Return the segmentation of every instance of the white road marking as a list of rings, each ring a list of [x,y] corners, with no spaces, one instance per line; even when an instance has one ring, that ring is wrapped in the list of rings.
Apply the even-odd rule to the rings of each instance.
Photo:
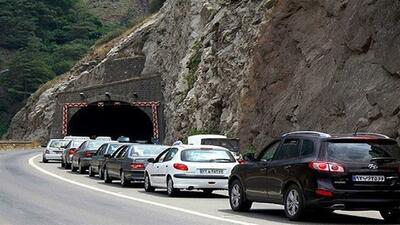
[[[93,190],[99,192],[104,193],[121,198],[130,200],[143,203],[152,205],[173,210],[206,218],[216,220],[233,224],[248,225],[258,225],[256,224],[250,223],[229,219],[223,218],[202,213],[190,210],[185,209],[164,204],[138,198],[129,196],[122,194],[109,191],[88,185],[77,182],[52,173],[38,166],[34,163],[34,159],[42,156],[39,154],[29,159],[29,165],[40,171],[45,174],[66,182],[82,187]]]

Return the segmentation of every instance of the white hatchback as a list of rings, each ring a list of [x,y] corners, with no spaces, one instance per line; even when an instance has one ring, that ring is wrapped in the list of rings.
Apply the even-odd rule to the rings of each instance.
[[[145,176],[144,187],[146,192],[152,192],[156,188],[160,188],[167,189],[168,196],[174,196],[182,189],[191,190],[195,189],[202,190],[207,194],[211,194],[213,190],[228,189],[228,179],[231,173],[232,168],[238,163],[232,154],[228,149],[222,147],[203,145],[193,146],[195,145],[180,145],[170,147],[161,153],[154,159],[148,159],[149,163],[145,170]]]

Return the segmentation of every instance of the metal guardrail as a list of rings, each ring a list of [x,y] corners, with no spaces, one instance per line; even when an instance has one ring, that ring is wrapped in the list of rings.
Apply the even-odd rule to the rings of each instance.
[[[37,148],[41,145],[37,142],[31,141],[27,141],[9,140],[0,140],[0,150],[7,150],[18,149],[33,148]]]

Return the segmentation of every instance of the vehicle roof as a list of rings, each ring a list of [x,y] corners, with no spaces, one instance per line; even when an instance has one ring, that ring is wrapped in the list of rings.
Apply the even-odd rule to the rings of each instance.
[[[321,139],[328,140],[338,140],[345,139],[352,140],[350,139],[365,140],[380,140],[378,139],[387,140],[394,140],[387,136],[382,134],[369,132],[361,132],[350,134],[330,134],[314,131],[297,131],[293,132],[290,132],[282,135],[282,138],[291,137],[305,137]]]
[[[212,149],[225,150],[229,151],[228,149],[223,147],[211,145],[175,145],[170,147],[174,147],[177,148],[181,150],[188,149]]]

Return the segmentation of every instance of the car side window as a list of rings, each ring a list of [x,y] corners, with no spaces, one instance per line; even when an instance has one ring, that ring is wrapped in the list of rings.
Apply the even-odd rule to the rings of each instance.
[[[276,141],[278,142],[273,143],[266,147],[266,148],[263,152],[260,158],[258,158],[262,161],[268,161],[272,160],[280,143],[280,141]]]
[[[282,160],[295,158],[299,156],[300,154],[300,140],[298,139],[285,139],[274,158],[274,160]]]
[[[125,154],[127,150],[128,147],[126,145],[118,154],[116,157],[117,158],[122,158]]]
[[[96,153],[96,155],[100,156],[103,155],[104,151],[105,145],[102,145],[98,150]]]
[[[164,162],[172,160],[173,158],[176,154],[178,150],[179,149],[173,148],[166,154],[166,155],[163,161]]]
[[[117,157],[118,154],[119,156],[119,153],[126,147],[124,146],[121,147],[115,151],[112,155],[112,157]]]
[[[301,155],[303,156],[307,156],[313,154],[314,152],[314,142],[311,140],[304,139],[302,145]]]

